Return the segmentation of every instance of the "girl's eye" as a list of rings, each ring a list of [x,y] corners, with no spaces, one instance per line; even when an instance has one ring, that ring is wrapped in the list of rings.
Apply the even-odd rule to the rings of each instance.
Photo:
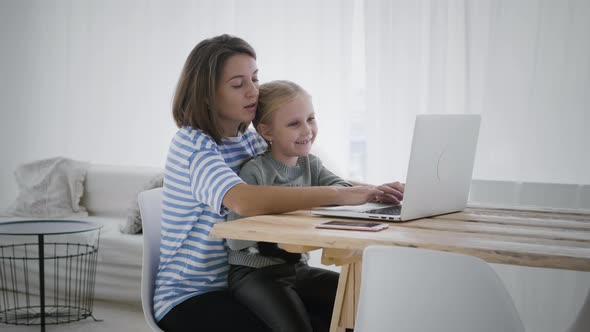
[[[287,125],[291,127],[298,125],[297,124],[299,123],[297,122],[292,122]]]
[[[253,82],[258,83],[259,81],[260,80],[256,77],[255,76],[252,80]]]
[[[308,122],[311,122],[315,121],[315,117],[310,117],[309,119],[308,117]]]
[[[244,85],[240,83],[241,84],[238,84],[232,85],[233,88],[238,89],[242,87]]]

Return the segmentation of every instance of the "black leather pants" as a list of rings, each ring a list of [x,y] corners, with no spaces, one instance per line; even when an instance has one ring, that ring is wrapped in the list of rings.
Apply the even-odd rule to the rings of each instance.
[[[335,272],[318,268],[310,267],[303,263],[291,264],[287,263],[263,268],[253,268],[242,266],[230,266],[229,281],[230,290],[236,299],[247,307],[275,332],[328,332],[335,300],[339,275]]]

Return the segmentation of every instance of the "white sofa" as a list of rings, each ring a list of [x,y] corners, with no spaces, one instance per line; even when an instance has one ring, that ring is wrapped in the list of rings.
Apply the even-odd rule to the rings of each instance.
[[[98,254],[98,261],[95,285],[95,300],[141,303],[140,293],[142,258],[142,234],[122,234],[120,228],[126,221],[129,213],[133,211],[137,200],[137,194],[146,189],[146,184],[164,171],[160,168],[104,165],[90,164],[84,183],[84,192],[80,204],[88,209],[88,217],[73,217],[65,219],[74,219],[94,221],[102,225]],[[1,217],[0,222],[31,218],[21,218]]]

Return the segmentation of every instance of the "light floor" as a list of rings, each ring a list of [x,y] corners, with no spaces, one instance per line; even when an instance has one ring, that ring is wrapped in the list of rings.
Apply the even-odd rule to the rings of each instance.
[[[121,331],[130,332],[142,332],[151,331],[144,319],[140,304],[135,305],[110,302],[95,301],[94,304],[93,314],[95,318],[103,320],[96,322],[90,317],[81,321],[57,325],[47,325],[46,332],[64,331],[97,332],[117,332]],[[16,332],[41,331],[40,326],[18,326],[3,324],[0,323],[0,331],[5,332]]]

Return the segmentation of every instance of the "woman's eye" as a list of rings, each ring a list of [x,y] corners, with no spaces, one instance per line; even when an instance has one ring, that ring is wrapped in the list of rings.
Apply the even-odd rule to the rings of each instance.
[[[299,123],[295,122],[292,122],[287,125],[291,127],[298,125],[297,124]]]
[[[239,88],[243,87],[244,83],[243,79],[241,79],[237,78],[239,79],[234,79],[229,82],[232,88],[238,89]]]
[[[310,117],[309,119],[308,117],[308,122],[311,122],[315,121],[315,117]]]

